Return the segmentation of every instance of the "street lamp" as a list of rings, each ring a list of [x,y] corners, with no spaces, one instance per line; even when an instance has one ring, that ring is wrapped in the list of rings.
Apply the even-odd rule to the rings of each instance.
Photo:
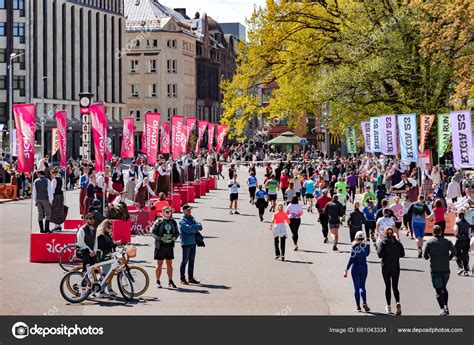
[[[41,126],[41,156],[43,159],[44,155],[44,124],[47,119],[47,116],[45,106],[44,84],[45,83],[45,79],[49,78],[47,76],[43,76],[42,79],[42,114],[43,118],[40,120]]]
[[[12,131],[13,129],[13,60],[18,57],[19,57],[25,54],[23,53],[11,53],[10,56],[8,68],[9,72],[9,141],[10,159],[10,163],[14,162],[13,161],[12,159],[13,139]]]

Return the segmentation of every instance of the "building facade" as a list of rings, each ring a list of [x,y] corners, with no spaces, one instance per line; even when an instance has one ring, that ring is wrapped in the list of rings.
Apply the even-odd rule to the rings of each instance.
[[[30,0],[27,12],[28,22],[27,54],[28,58],[28,102],[37,103],[37,116],[45,115],[48,120],[45,124],[45,154],[51,151],[51,128],[56,127],[55,119],[51,117],[55,110],[62,109],[66,110],[68,115],[68,155],[77,157],[80,153],[81,121],[79,102],[79,92],[90,92],[94,94],[93,102],[105,102],[113,151],[119,149],[122,124],[122,116],[125,109],[123,89],[124,81],[124,60],[116,58],[114,52],[123,48],[125,21],[123,14],[123,0],[106,1],[94,0]],[[40,131],[37,131],[37,142],[40,143]]]
[[[220,23],[220,25],[223,30],[225,34],[229,34],[235,37],[237,40],[245,42],[246,40],[246,30],[245,26],[240,23],[236,22],[232,22],[234,23]]]
[[[26,12],[28,4],[25,0],[0,0],[0,124],[4,125],[3,131],[0,136],[0,140],[7,139],[8,121],[10,113],[9,105],[9,93],[10,77],[8,67],[12,54],[19,56],[12,59],[12,69],[13,103],[24,103],[27,99],[27,91],[26,82],[27,74],[26,53],[27,21]]]
[[[196,38],[185,15],[164,6],[157,2],[148,0],[125,0],[126,24],[126,44],[123,54],[126,62],[125,73],[126,82],[125,93],[127,108],[127,114],[135,119],[137,130],[135,141],[137,147],[142,147],[139,139],[143,126],[145,112],[160,112],[162,121],[169,121],[172,115],[181,115],[187,117],[196,117],[196,69],[195,65],[196,57]]]

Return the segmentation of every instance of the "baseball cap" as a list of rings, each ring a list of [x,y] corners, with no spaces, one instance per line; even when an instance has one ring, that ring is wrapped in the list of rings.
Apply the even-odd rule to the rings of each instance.
[[[193,208],[188,204],[184,204],[186,205],[183,205],[182,209],[184,210],[188,210]]]
[[[355,238],[356,240],[365,239],[365,236],[363,231],[358,231],[357,233],[356,231]]]
[[[328,192],[328,190],[327,189],[323,189],[322,192],[322,194],[327,194]]]

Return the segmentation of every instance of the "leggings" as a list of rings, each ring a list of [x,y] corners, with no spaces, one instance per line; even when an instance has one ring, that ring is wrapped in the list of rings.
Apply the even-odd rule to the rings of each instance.
[[[457,239],[455,243],[455,247],[457,251],[456,260],[459,269],[464,269],[465,271],[469,271],[469,255],[470,243],[469,239],[464,239],[466,240],[461,239]]]
[[[353,282],[354,288],[354,294],[357,307],[360,307],[360,297],[362,297],[363,304],[366,304],[367,302],[366,290],[365,285],[368,273],[367,265],[356,265],[358,264],[352,266],[351,274]]]
[[[326,214],[322,213],[320,213],[319,218],[322,228],[322,230],[324,238],[327,238],[328,236],[329,228],[328,221],[328,217]]]
[[[249,191],[250,199],[252,199],[252,201],[255,197],[256,187],[249,187]]]
[[[445,287],[435,289],[436,293],[436,297],[439,305],[441,309],[448,305],[448,292],[446,286],[443,286]]]
[[[435,222],[435,225],[439,225],[441,228],[442,232],[442,236],[444,236],[445,231],[446,227],[446,221],[441,221],[439,222]]]
[[[285,193],[287,189],[288,188],[281,188],[281,189],[283,200],[286,200],[287,199]]]
[[[296,244],[297,246],[298,238],[298,232],[301,222],[301,218],[290,218],[290,222],[289,226],[292,233],[292,238],[295,246]]]
[[[366,237],[367,239],[371,238],[374,243],[375,241],[375,236],[376,222],[374,221],[366,221],[365,225]]]
[[[400,273],[400,267],[393,267],[387,268],[383,266],[382,269],[382,273],[385,284],[385,294],[387,305],[391,305],[391,290],[393,289],[394,298],[396,303],[400,303],[400,296],[398,288],[399,277]]]
[[[348,192],[350,199],[351,197],[353,201],[355,199],[356,191],[356,186],[352,186],[354,187],[349,187],[349,194]]]
[[[274,238],[275,254],[277,256],[284,256],[285,254],[285,245],[286,237],[282,236],[284,237],[276,237]],[[280,246],[279,244],[280,241]]]

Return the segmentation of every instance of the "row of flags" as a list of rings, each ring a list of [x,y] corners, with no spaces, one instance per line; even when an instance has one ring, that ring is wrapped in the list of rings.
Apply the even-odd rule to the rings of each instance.
[[[451,139],[452,143],[453,159],[455,166],[459,168],[474,168],[474,139],[471,113],[468,109],[460,111],[454,111],[448,114],[430,115],[420,115],[420,134],[418,143],[417,114],[384,115],[371,117],[369,121],[361,122],[361,126],[365,152],[372,153],[381,153],[385,155],[400,155],[403,162],[418,162],[419,152],[424,152],[426,139],[436,119],[437,122],[437,151],[439,158],[444,155]],[[357,153],[357,139],[355,127],[350,126],[346,128],[346,141],[349,153]]]
[[[196,118],[185,118],[181,116],[172,116],[170,122],[160,122],[160,114],[148,112],[145,116],[144,126],[142,136],[142,150],[147,156],[147,164],[156,164],[157,160],[158,150],[163,154],[171,154],[172,159],[177,159],[182,154],[187,154],[190,135],[195,130]],[[16,128],[15,132],[16,140],[16,153],[18,160],[18,172],[32,172],[34,168],[34,147],[36,126],[35,113],[35,104],[14,104],[13,109]],[[105,107],[103,103],[89,105],[89,113],[91,118],[95,157],[95,169],[100,172],[105,170],[105,161],[111,159],[112,155],[107,145],[108,131],[108,125]],[[66,168],[67,118],[66,111],[60,110],[55,112],[57,128],[53,130],[53,155],[59,150],[60,154],[60,167]],[[217,125],[217,133],[215,133],[215,124],[205,121],[197,121],[198,127],[198,138],[195,149],[198,153],[206,128],[208,132],[208,150],[212,151],[214,144],[214,136],[217,135],[215,150],[220,153],[227,131],[227,125]],[[123,122],[123,132],[120,158],[133,158],[135,154],[134,136],[136,131],[133,117],[126,117]]]

